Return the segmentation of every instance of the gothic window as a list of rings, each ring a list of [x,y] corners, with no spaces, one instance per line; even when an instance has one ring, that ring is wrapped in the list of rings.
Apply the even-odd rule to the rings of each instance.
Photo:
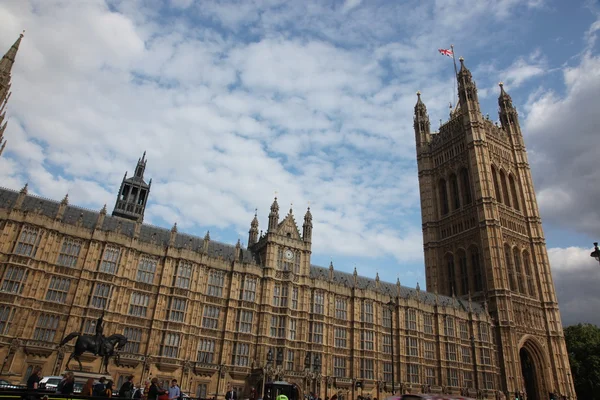
[[[297,310],[298,308],[298,289],[297,287],[293,287],[292,292],[292,309]]]
[[[4,292],[22,294],[23,288],[28,276],[28,271],[21,267],[9,266],[6,270],[2,284],[0,287],[0,291]]]
[[[339,327],[335,327],[334,332],[334,343],[336,348],[346,348],[347,346],[347,330],[344,328]]]
[[[454,387],[459,387],[458,371],[457,369],[449,368],[447,370],[447,386]]]
[[[115,274],[117,270],[119,259],[120,253],[120,249],[116,247],[107,245],[104,251],[103,258],[100,265],[99,271],[110,274]]]
[[[519,201],[519,194],[516,187],[515,180],[512,174],[510,174],[509,177],[509,182],[510,188],[512,195],[512,202],[513,206],[516,210],[520,210]]]
[[[505,249],[504,247],[505,253],[505,259],[507,270],[510,289],[510,290],[515,291],[517,290],[515,279],[515,274],[514,265],[512,261],[512,257],[511,250],[508,244],[505,244]]]
[[[508,189],[506,176],[503,170],[500,170],[500,182],[502,189],[503,196],[504,202],[507,206],[511,206],[510,196],[509,193]]]
[[[133,292],[131,295],[129,309],[129,315],[140,317],[146,317],[147,313],[147,309],[149,304],[149,296],[150,295],[138,292]]]
[[[123,351],[127,353],[140,353],[140,348],[142,332],[140,328],[125,327],[123,335],[128,339]]]
[[[391,328],[392,326],[392,311],[387,307],[383,307],[382,312],[383,327],[386,328]]]
[[[279,270],[283,270],[283,249],[280,245],[278,248],[277,261],[277,267]]]
[[[523,260],[525,277],[527,281],[528,292],[529,296],[533,297],[537,297],[536,294],[535,286],[534,281],[534,277],[531,270],[530,257],[528,252],[524,250],[523,255]]]
[[[321,291],[315,291],[313,295],[313,308],[312,312],[315,314],[324,314],[324,293]]]
[[[106,309],[111,295],[111,289],[112,289],[111,285],[102,283],[97,283],[94,290],[91,301],[91,306],[95,308],[102,309]]]
[[[452,343],[446,343],[446,359],[450,361],[457,361],[457,356],[456,345]]]
[[[465,346],[466,347],[462,347],[462,362],[465,363],[470,363],[472,362],[471,355],[471,350],[470,348]]]
[[[246,310],[238,310],[237,317],[237,331],[243,333],[251,333],[252,329],[253,317],[253,312]]]
[[[440,199],[440,205],[441,215],[446,215],[449,211],[448,196],[446,184],[446,180],[444,179],[440,179],[438,186]]]
[[[463,371],[463,387],[472,388],[473,386],[473,376],[471,371]]]
[[[372,359],[361,358],[360,363],[360,376],[362,379],[373,380],[374,378],[374,360]]]
[[[444,320],[444,332],[445,336],[451,337],[455,337],[454,318],[450,316],[446,316]]]
[[[335,315],[337,319],[346,320],[347,320],[347,300],[343,298],[337,297],[335,300]]]
[[[168,320],[175,322],[184,322],[185,318],[185,313],[187,304],[187,300],[182,298],[174,297],[169,297],[168,314]]]
[[[292,340],[296,340],[297,324],[297,320],[292,318],[290,318],[289,321],[289,339]]]
[[[383,365],[383,378],[384,382],[390,382],[393,380],[392,377],[392,363],[388,362],[384,362]]]
[[[480,336],[480,340],[483,342],[489,342],[489,327],[483,322],[479,324]]]
[[[208,384],[204,383],[199,383],[196,390],[196,398],[202,399],[207,398],[208,398],[207,393],[208,395]]]
[[[7,335],[10,329],[10,328],[14,314],[14,309],[10,307],[6,306],[0,306],[0,335]]]
[[[518,289],[521,294],[525,294],[527,293],[525,287],[526,282],[524,281],[521,266],[521,260],[520,253],[519,249],[515,247],[513,250],[514,261],[517,279],[518,287]]]
[[[494,389],[494,381],[493,374],[489,372],[484,372],[482,373],[483,379],[483,384],[484,388],[490,390]]]
[[[407,367],[407,373],[408,381],[411,383],[419,383],[419,365],[417,364],[408,364]]]
[[[300,272],[300,267],[301,253],[298,251],[295,252],[294,261],[294,273],[299,274]]]
[[[469,283],[469,276],[467,266],[467,256],[465,250],[459,250],[457,254],[458,259],[459,263],[460,276],[461,284],[460,293],[464,295],[470,292]]]
[[[408,331],[409,330],[415,331],[417,329],[416,314],[416,310],[412,309],[408,309],[407,311],[406,309],[405,320],[405,327]]]
[[[175,333],[165,332],[163,342],[161,346],[161,355],[165,357],[173,358],[177,358],[181,340],[181,336],[179,333]]]
[[[427,385],[433,386],[437,385],[436,372],[435,368],[428,367],[426,368],[425,369],[426,377],[426,381]]]
[[[453,173],[450,177],[450,184],[452,196],[453,205],[453,209],[456,210],[460,208],[460,194],[458,184],[457,176]]]
[[[424,320],[424,333],[427,334],[433,334],[433,318],[431,314],[424,314],[423,318]]]
[[[246,276],[242,282],[242,298],[244,301],[253,302],[255,301],[256,297],[257,279],[253,277]]]
[[[474,278],[475,292],[479,292],[483,290],[483,281],[482,270],[480,262],[480,258],[478,248],[473,246],[470,249],[471,268],[472,274]]]
[[[224,272],[212,270],[209,274],[207,294],[208,296],[221,297],[223,296],[223,290],[224,286],[225,276]]]
[[[466,205],[471,204],[472,200],[471,188],[469,176],[468,171],[466,168],[462,168],[459,173],[462,186],[463,198],[464,204]]]
[[[492,164],[491,168],[491,172],[494,186],[495,194],[495,195],[497,202],[502,203],[502,197],[499,184],[498,181],[498,177],[497,172],[494,166]]]
[[[210,306],[206,305],[204,309],[203,317],[202,322],[202,327],[210,329],[217,329],[220,315],[221,308],[214,306]]]
[[[272,316],[271,319],[271,337],[278,338],[285,338],[285,332],[286,320],[285,316]],[[322,333],[322,325],[321,327],[321,335]],[[321,337],[322,339],[322,334]]]
[[[490,350],[487,348],[481,348],[481,363],[484,365],[491,365],[491,361]]]
[[[317,344],[323,344],[323,336],[324,328],[323,323],[315,322],[311,322],[310,325],[310,332],[311,342]]]
[[[38,246],[41,239],[41,234],[39,229],[31,227],[24,227],[22,231],[18,242],[15,248],[14,253],[20,255],[30,257],[35,257],[36,252]]]
[[[34,331],[33,340],[43,341],[48,342],[53,342],[58,326],[60,320],[60,316],[49,314],[41,314],[38,319],[36,327]]]
[[[179,261],[176,270],[174,278],[174,286],[178,288],[185,289],[189,289],[190,287],[192,272],[192,264],[183,261]],[[214,280],[211,280],[211,277],[209,276],[208,286],[209,296],[213,294],[210,293],[211,289],[211,282],[214,283]],[[218,294],[213,295],[219,297],[220,297],[222,293],[222,280],[221,282],[221,292]],[[217,272],[215,271],[211,271],[211,274]]]
[[[208,339],[202,339],[199,341],[197,357],[197,362],[211,364],[213,361],[215,349],[215,341]]]
[[[273,306],[278,307],[287,307],[288,301],[288,286],[280,284],[275,284],[273,294]]]
[[[455,271],[454,256],[451,254],[447,254],[446,257],[447,276],[448,282],[448,293],[449,295],[454,293],[456,285],[455,284],[455,278],[456,280]]]
[[[334,356],[334,376],[342,378],[346,377],[346,358],[342,357]]]
[[[412,337],[408,337],[406,338],[407,350],[408,356],[419,356],[418,347],[418,343],[417,338]]]
[[[57,260],[57,264],[63,266],[72,268],[76,266],[78,258],[81,248],[81,242],[66,238],[64,240]]]
[[[383,353],[386,354],[392,354],[392,336],[390,335],[383,335],[382,348]]]
[[[434,342],[425,341],[424,351],[424,355],[425,359],[427,359],[431,360],[435,359],[435,346]]]
[[[287,370],[289,371],[293,371],[294,369],[294,364],[295,354],[294,350],[287,350]]]
[[[51,279],[46,295],[46,300],[49,301],[64,304],[66,300],[69,290],[71,281],[65,278],[61,278],[53,276]]]
[[[361,320],[362,322],[369,323],[373,323],[373,302],[369,301],[363,301],[362,307]]]
[[[373,331],[363,330],[361,333],[361,350],[373,350],[374,348],[374,333]]]
[[[138,282],[149,284],[153,283],[157,265],[157,260],[144,256],[142,256],[139,261],[138,266],[137,275],[136,277]]]
[[[83,332],[85,334],[94,335],[95,333],[96,320],[94,319],[86,319],[84,323]]]
[[[467,323],[463,321],[460,321],[459,324],[460,338],[464,340],[466,340],[469,338],[468,333]]]

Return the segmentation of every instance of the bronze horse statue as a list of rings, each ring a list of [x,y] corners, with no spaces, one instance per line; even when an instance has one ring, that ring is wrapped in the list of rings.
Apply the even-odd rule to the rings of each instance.
[[[104,373],[108,374],[108,365],[110,357],[114,355],[116,351],[122,349],[128,341],[126,336],[118,334],[114,334],[108,337],[83,334],[83,335],[78,332],[73,332],[68,335],[60,342],[59,346],[62,346],[77,337],[75,344],[75,349],[68,359],[66,368],[69,369],[69,362],[74,358],[79,364],[79,371],[82,371],[83,367],[79,357],[85,352],[89,352],[103,357]]]

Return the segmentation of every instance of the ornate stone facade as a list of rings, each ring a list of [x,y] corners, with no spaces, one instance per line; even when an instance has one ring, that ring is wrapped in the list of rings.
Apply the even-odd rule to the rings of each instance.
[[[570,367],[533,184],[517,113],[510,97],[500,83],[499,114],[501,125],[495,124],[481,114],[476,86],[462,59],[458,82],[459,104],[437,133],[431,133],[427,111],[419,93],[415,109],[414,126],[416,136],[424,241],[427,288],[433,292],[464,297],[469,295],[478,300],[487,300],[494,323],[501,374],[502,390],[513,395],[517,391],[526,393],[528,399],[543,400],[551,393],[572,397],[576,395],[570,377]]]

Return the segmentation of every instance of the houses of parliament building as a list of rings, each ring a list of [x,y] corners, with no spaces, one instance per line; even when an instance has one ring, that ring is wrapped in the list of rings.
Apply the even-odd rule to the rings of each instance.
[[[72,331],[93,335],[95,321],[104,313],[105,335],[119,333],[128,337],[128,343],[108,369],[118,385],[129,374],[137,384],[155,376],[162,381],[176,378],[184,391],[202,398],[223,396],[226,386],[234,386],[242,399],[254,388],[260,398],[264,381],[283,380],[296,385],[300,395],[311,393],[324,399],[335,394],[349,400],[361,396],[382,399],[394,393],[447,393],[487,399],[522,398],[544,400],[552,395],[575,399],[568,357],[535,194],[516,109],[501,84],[499,100],[499,125],[482,116],[473,77],[462,61],[457,75],[459,100],[448,121],[432,133],[427,110],[419,93],[413,113],[420,189],[427,291],[391,283],[337,270],[333,264],[323,267],[311,264],[313,219],[309,208],[298,225],[292,210],[282,215],[276,198],[272,203],[264,231],[260,230],[257,215],[251,220],[247,248],[213,241],[208,232],[203,238],[142,223],[152,184],[145,178],[146,157],[139,158],[133,174],[121,182],[112,213],[105,207],[95,212],[69,204],[68,196],[58,202],[30,195],[26,184],[20,191],[0,188],[0,376],[14,383],[23,383],[36,365],[42,367],[44,376],[63,373],[72,346],[58,346],[62,338]],[[4,150],[4,108],[9,97],[10,77],[21,37],[0,61],[0,142]],[[84,354],[83,370],[98,373],[101,359]]]

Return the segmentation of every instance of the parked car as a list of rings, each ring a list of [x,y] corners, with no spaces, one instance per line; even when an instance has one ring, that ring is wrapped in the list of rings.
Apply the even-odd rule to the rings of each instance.
[[[0,379],[0,388],[5,389],[17,389],[22,388],[22,386],[16,385],[13,384],[3,379]]]
[[[43,377],[41,381],[39,383],[39,388],[45,390],[56,390],[57,387],[60,382],[63,378],[62,376],[46,376],[48,377]]]

